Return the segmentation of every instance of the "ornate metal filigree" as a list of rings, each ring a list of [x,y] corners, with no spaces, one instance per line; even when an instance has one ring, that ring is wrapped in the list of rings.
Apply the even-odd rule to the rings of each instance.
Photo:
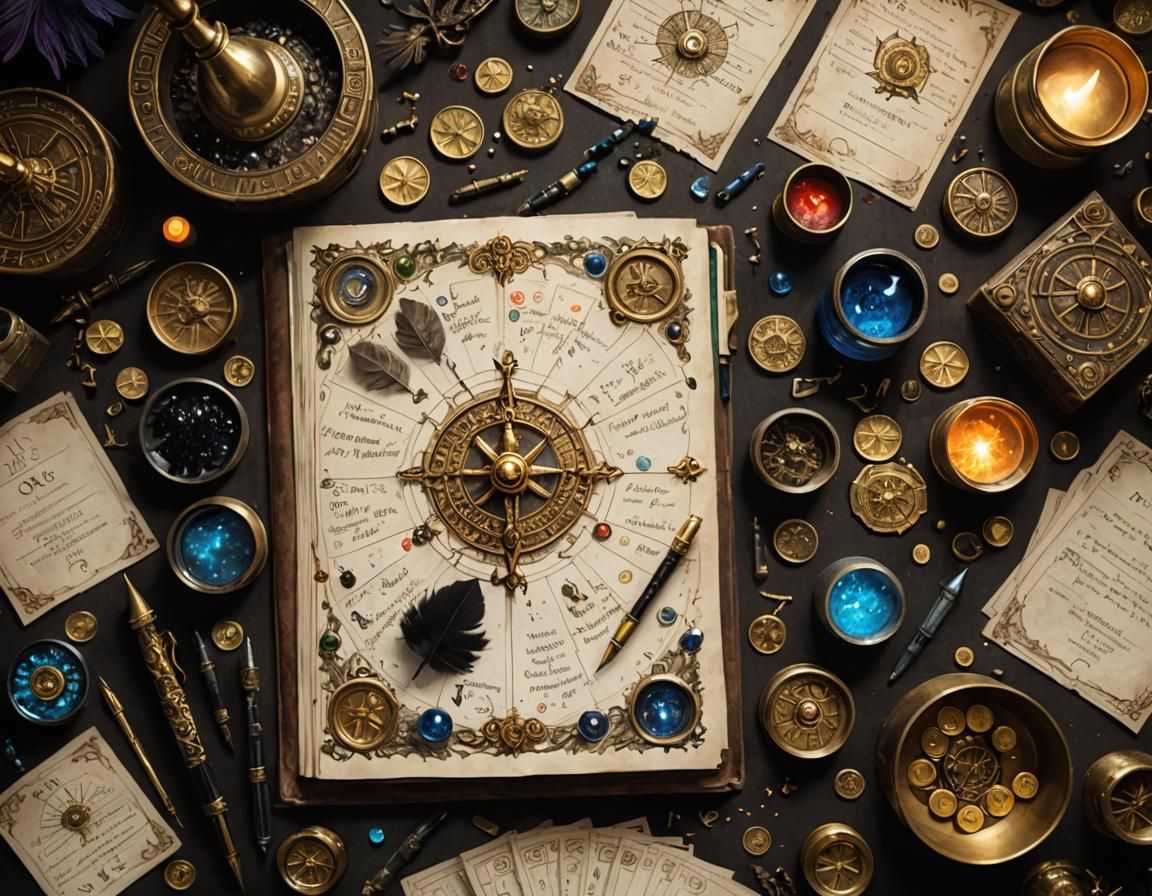
[[[894,461],[886,463],[866,465],[850,486],[850,505],[855,515],[873,532],[901,534],[911,528],[927,510],[927,493],[925,480],[911,464]]]
[[[696,459],[690,456],[686,455],[679,461],[675,465],[667,467],[667,472],[675,474],[683,483],[694,482],[707,470]]]
[[[482,726],[479,732],[467,731],[458,732],[457,738],[463,743],[470,746],[481,746],[485,743],[496,747],[498,752],[516,755],[525,749],[531,749],[536,745],[544,743],[548,737],[548,727],[537,718],[522,719],[513,707],[503,718],[492,717]]]
[[[982,737],[966,735],[952,741],[943,760],[943,773],[951,789],[961,801],[976,802],[992,787],[1000,781],[1000,764],[994,751],[989,748]]]
[[[868,76],[877,81],[876,93],[887,93],[887,98],[900,97],[919,102],[918,91],[922,89],[932,71],[928,49],[923,44],[918,44],[915,37],[908,39],[894,33],[884,40],[877,37],[873,71],[867,72]]]
[[[534,260],[531,244],[520,242],[513,242],[509,237],[500,235],[470,250],[467,257],[467,264],[470,271],[477,274],[492,273],[501,287],[506,286],[514,274],[526,272]]]

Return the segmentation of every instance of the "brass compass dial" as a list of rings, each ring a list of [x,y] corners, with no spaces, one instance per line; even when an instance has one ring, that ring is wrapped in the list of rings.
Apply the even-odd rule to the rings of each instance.
[[[714,73],[725,63],[729,48],[728,35],[723,25],[714,18],[697,9],[684,9],[667,17],[657,29],[656,44],[660,54],[655,60],[669,68],[672,76],[680,75],[690,78],[704,78]]]
[[[516,358],[507,350],[496,364],[502,378],[501,387],[482,394],[456,408],[436,430],[419,466],[399,471],[400,478],[422,484],[442,522],[453,535],[485,553],[502,558],[505,574],[492,573],[492,583],[504,585],[507,591],[526,590],[527,581],[518,566],[522,557],[550,544],[572,528],[586,510],[597,482],[613,480],[623,474],[619,468],[597,461],[581,428],[568,418],[561,407],[515,387]]]

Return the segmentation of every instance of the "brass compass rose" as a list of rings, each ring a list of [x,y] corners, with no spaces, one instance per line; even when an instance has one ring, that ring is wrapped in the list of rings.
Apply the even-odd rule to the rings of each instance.
[[[492,572],[491,583],[503,585],[509,594],[528,587],[519,565],[522,557],[548,545],[568,531],[586,510],[596,482],[615,480],[623,471],[602,461],[597,463],[581,428],[570,421],[561,406],[516,388],[513,381],[518,364],[511,350],[494,363],[502,378],[502,385],[459,406],[437,427],[420,465],[397,472],[402,480],[421,483],[447,530],[474,548],[503,559],[505,573]]]

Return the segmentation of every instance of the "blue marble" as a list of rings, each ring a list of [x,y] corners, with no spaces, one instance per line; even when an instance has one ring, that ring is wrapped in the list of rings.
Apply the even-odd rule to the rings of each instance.
[[[635,699],[634,712],[636,723],[650,736],[661,740],[674,738],[684,733],[695,721],[695,702],[686,685],[668,680],[655,680],[644,685]]]
[[[256,555],[256,541],[250,525],[238,512],[226,506],[209,505],[188,517],[177,535],[177,562],[193,579],[208,586],[223,587],[234,584],[248,572]]]
[[[341,272],[338,283],[338,293],[342,302],[353,307],[359,307],[370,301],[377,293],[379,286],[375,273],[369,267],[358,265],[352,265]]]
[[[517,322],[520,318],[520,311],[516,309],[513,309],[509,311],[508,317],[511,322]]]
[[[425,742],[433,744],[443,743],[451,735],[453,728],[453,723],[450,715],[442,709],[434,708],[423,711],[419,717],[417,725],[417,733]]]
[[[694,627],[683,633],[679,642],[682,649],[688,653],[694,653],[700,649],[704,638],[704,634],[702,630]]]
[[[436,299],[436,304],[441,307],[447,306],[448,302],[448,298],[444,296],[438,296]]]
[[[858,332],[871,338],[886,339],[900,336],[917,315],[921,299],[918,286],[908,271],[880,263],[866,263],[848,272],[841,283],[840,302],[846,321]]]
[[[642,472],[646,472],[651,469],[652,461],[646,456],[642,455],[637,458],[635,463],[638,470]]]
[[[381,846],[385,841],[385,831],[376,825],[368,830],[368,838],[370,843],[374,846]]]
[[[585,255],[583,264],[585,272],[588,276],[595,278],[600,278],[605,274],[608,265],[606,257],[601,252],[590,252]]]
[[[587,710],[579,718],[577,724],[577,731],[584,740],[589,743],[597,743],[606,737],[610,728],[609,720],[605,714],[597,710]]]
[[[711,178],[707,174],[694,180],[690,186],[690,194],[695,201],[699,202],[704,202],[708,200],[711,192]]]
[[[863,568],[850,571],[838,579],[831,588],[828,606],[828,616],[835,629],[854,640],[868,640],[889,632],[901,613],[901,597],[895,585],[887,575],[875,569]]]
[[[674,343],[681,339],[683,335],[683,326],[678,322],[673,322],[668,324],[665,330],[665,337],[670,341]]]
[[[8,681],[9,698],[20,715],[34,723],[52,725],[64,722],[80,711],[86,699],[89,683],[89,673],[79,652],[60,642],[45,640],[32,643],[18,655],[11,668]],[[32,678],[35,671],[46,666],[59,670],[64,680],[64,686],[57,696],[44,700],[32,691]]]
[[[780,297],[787,296],[793,290],[794,284],[792,276],[788,271],[782,269],[774,271],[769,275],[768,282],[769,288],[774,295]]]
[[[672,607],[667,606],[660,609],[658,615],[658,621],[661,626],[669,626],[673,624],[678,617],[677,611]]]

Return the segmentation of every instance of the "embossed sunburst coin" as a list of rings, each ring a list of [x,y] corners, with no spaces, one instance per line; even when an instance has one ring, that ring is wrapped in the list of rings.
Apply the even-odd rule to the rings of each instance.
[[[382,167],[379,177],[379,187],[384,198],[394,205],[403,208],[414,206],[427,195],[430,185],[430,176],[428,168],[418,159],[411,156],[402,156],[391,159]]]
[[[952,341],[938,341],[927,346],[921,355],[919,367],[922,376],[931,385],[939,389],[950,389],[960,384],[965,378],[970,368],[969,358],[963,349]]]
[[[527,89],[515,95],[505,107],[502,118],[504,131],[509,140],[521,149],[532,150],[544,150],[558,141],[564,129],[564,115],[560,103],[552,94],[536,89]]]
[[[902,432],[898,423],[891,417],[881,414],[875,414],[862,419],[855,428],[853,435],[853,445],[858,454],[867,461],[880,462],[889,460],[897,454],[902,443]]]
[[[88,325],[85,331],[85,343],[91,352],[98,355],[110,355],[116,353],[124,344],[124,332],[122,326],[114,320],[97,320]]]
[[[452,105],[443,108],[434,115],[429,128],[429,139],[434,149],[445,158],[452,160],[463,160],[473,156],[484,140],[484,125],[479,115],[469,107],[458,105]]]
[[[757,321],[749,332],[748,347],[750,357],[761,369],[773,373],[781,373],[789,371],[798,366],[804,355],[806,347],[806,340],[802,329],[796,321],[784,315],[768,315]]]
[[[642,160],[634,164],[631,168],[628,175],[628,186],[633,195],[640,199],[647,201],[654,201],[663,195],[667,187],[668,179],[665,169],[657,162],[650,160]]]
[[[474,81],[478,90],[487,95],[495,95],[503,92],[511,85],[513,78],[513,70],[511,64],[503,58],[493,56],[485,59],[477,66],[474,75]]]

